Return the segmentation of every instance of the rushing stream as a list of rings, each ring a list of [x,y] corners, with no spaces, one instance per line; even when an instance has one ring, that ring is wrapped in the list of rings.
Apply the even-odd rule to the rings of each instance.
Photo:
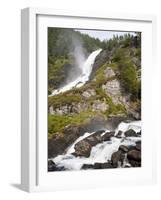
[[[82,140],[90,135],[94,134],[92,133],[86,133],[82,136],[80,137],[69,147],[64,155],[58,155],[57,157],[53,158],[54,163],[59,167],[63,167],[68,170],[80,170],[83,165],[86,164],[102,163],[106,162],[111,159],[111,155],[118,150],[118,149],[120,145],[129,146],[135,146],[137,141],[141,141],[141,137],[125,137],[124,135],[124,131],[128,131],[126,130],[132,129],[138,133],[141,131],[141,121],[135,121],[133,122],[127,123],[121,122],[115,131],[116,134],[119,131],[123,131],[122,133],[123,133],[121,137],[119,138],[115,137],[112,137],[110,141],[106,141],[98,144],[92,148],[90,155],[88,158],[84,157],[75,157],[75,156],[71,154],[74,153],[75,149],[74,148],[75,144]],[[128,165],[128,161],[127,163],[126,159],[124,165]]]

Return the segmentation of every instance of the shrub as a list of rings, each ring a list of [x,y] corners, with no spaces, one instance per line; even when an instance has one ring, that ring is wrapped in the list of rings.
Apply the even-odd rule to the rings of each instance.
[[[133,97],[139,96],[138,95],[138,85],[137,76],[137,72],[132,62],[121,62],[119,66],[120,74],[119,79],[120,77],[120,80],[125,92],[127,93],[131,93]]]

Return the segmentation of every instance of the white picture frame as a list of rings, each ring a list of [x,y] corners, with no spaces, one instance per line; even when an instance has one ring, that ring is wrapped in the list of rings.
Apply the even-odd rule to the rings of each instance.
[[[21,60],[21,142],[21,188],[26,191],[30,192],[37,191],[50,191],[68,189],[91,188],[112,186],[125,184],[151,184],[156,182],[156,172],[155,137],[150,139],[150,131],[152,131],[153,113],[153,105],[151,99],[148,95],[147,88],[150,89],[149,79],[151,75],[150,66],[153,62],[153,68],[155,71],[156,25],[156,21],[155,16],[150,15],[120,14],[105,13],[101,12],[94,13],[78,11],[72,11],[58,10],[39,8],[26,8],[22,10],[21,23],[21,45],[22,49]],[[48,38],[43,38],[44,42],[39,45],[39,38],[45,36],[43,27],[54,26],[60,27],[67,27],[86,28],[90,29],[94,28],[99,30],[103,29],[107,30],[107,23],[111,30],[142,31],[145,39],[142,50],[143,80],[143,98],[142,102],[143,116],[143,127],[148,136],[143,135],[143,149],[143,153],[145,165],[139,169],[127,169],[121,170],[117,169],[80,172],[66,172],[47,174],[46,168],[42,166],[47,164],[47,140],[44,139],[48,134],[39,130],[46,130],[40,122],[43,121],[47,126],[47,122],[44,121],[47,113],[45,105],[47,101],[45,96],[39,90],[40,85],[44,92],[47,88],[46,82],[47,74],[44,70],[46,68],[40,65],[39,57],[47,50],[47,44],[45,47]],[[41,61],[45,66],[46,58],[45,56]],[[111,181],[106,182],[107,178]]]

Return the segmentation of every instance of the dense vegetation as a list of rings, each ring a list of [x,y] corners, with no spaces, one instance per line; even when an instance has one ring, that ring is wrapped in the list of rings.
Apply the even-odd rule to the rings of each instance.
[[[58,132],[62,134],[64,127],[70,124],[73,125],[78,125],[83,124],[90,120],[91,117],[97,115],[101,115],[105,118],[111,115],[128,114],[124,104],[122,103],[115,104],[110,96],[102,89],[102,85],[107,83],[109,81],[116,79],[120,81],[122,89],[122,93],[125,95],[130,95],[131,101],[131,105],[140,106],[141,96],[141,83],[140,79],[141,75],[141,36],[139,32],[134,35],[130,34],[126,34],[122,36],[115,36],[109,40],[101,41],[79,32],[72,29],[50,28],[48,30],[48,94],[51,94],[51,90],[58,88],[65,82],[70,70],[72,70],[75,64],[75,60],[73,53],[75,50],[75,46],[81,44],[81,49],[86,56],[93,51],[99,48],[102,48],[104,53],[108,55],[103,59],[102,53],[98,58],[98,67],[90,81],[80,88],[76,88],[61,94],[48,98],[48,107],[52,106],[54,110],[66,105],[69,106],[73,104],[84,103],[88,105],[88,109],[78,113],[72,113],[64,115],[55,114],[55,115],[48,114],[48,128],[49,138],[54,133]],[[92,102],[99,100],[106,103],[110,108],[106,111],[92,111]],[[87,99],[82,95],[84,91],[92,90],[93,88],[97,94]],[[110,67],[115,72],[115,76],[108,78],[106,77],[104,71]]]

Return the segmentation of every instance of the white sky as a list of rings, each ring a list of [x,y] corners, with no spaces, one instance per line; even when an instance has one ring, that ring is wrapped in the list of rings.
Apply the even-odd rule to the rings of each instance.
[[[129,33],[135,35],[135,33],[133,32],[125,32],[121,31],[123,32],[117,31],[110,31],[94,30],[87,30],[75,29],[75,30],[85,34],[87,34],[92,37],[100,39],[101,41],[106,40],[113,38],[113,35],[119,35],[117,36],[123,35],[127,33]]]

